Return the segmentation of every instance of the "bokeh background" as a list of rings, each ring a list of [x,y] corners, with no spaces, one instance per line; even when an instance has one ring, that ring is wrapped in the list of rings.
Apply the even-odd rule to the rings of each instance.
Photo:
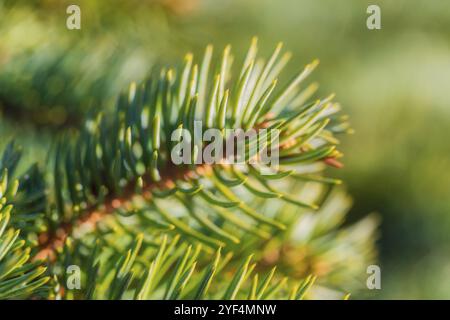
[[[351,117],[355,134],[344,139],[342,148],[345,153],[345,167],[329,174],[345,179],[347,188],[355,199],[350,221],[376,210],[383,218],[379,242],[382,289],[367,296],[377,298],[436,299],[450,299],[450,2],[446,0],[371,0],[277,0],[130,0],[126,1],[4,0],[0,2],[0,148],[13,136],[24,146],[28,160],[44,162],[55,135],[78,128],[86,117],[98,110],[113,108],[116,95],[132,80],[140,80],[151,72],[152,66],[178,62],[185,52],[202,53],[206,44],[212,43],[219,49],[230,43],[236,56],[242,56],[247,49],[252,36],[257,35],[262,51],[269,54],[278,41],[283,41],[294,57],[287,68],[287,73],[294,73],[316,57],[322,62],[312,79],[320,83],[320,95],[337,92],[337,98]],[[81,30],[67,30],[66,25],[66,7],[74,3],[81,7]],[[382,30],[367,30],[367,6],[375,3],[381,7]]]

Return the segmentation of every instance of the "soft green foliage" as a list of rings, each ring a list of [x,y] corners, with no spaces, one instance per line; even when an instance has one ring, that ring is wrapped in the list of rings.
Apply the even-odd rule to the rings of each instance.
[[[31,262],[31,251],[30,244],[21,237],[21,231],[11,226],[11,222],[15,217],[14,201],[19,187],[19,180],[10,178],[20,157],[19,153],[15,153],[11,144],[4,154],[0,162],[0,170],[1,174],[0,179],[0,299],[29,297],[33,295],[37,297],[41,295],[45,298],[47,289],[44,285],[48,282],[49,277],[45,275],[46,267],[39,261]]]
[[[335,173],[344,180],[356,203],[349,215],[351,220],[375,209],[382,217],[381,238],[378,244],[380,255],[379,264],[382,268],[382,290],[371,290],[368,296],[389,299],[450,299],[447,271],[450,267],[450,244],[449,240],[450,220],[450,202],[447,195],[450,188],[450,146],[446,138],[450,125],[448,85],[450,81],[450,2],[442,0],[427,2],[416,0],[379,1],[361,0],[336,1],[332,0],[287,0],[275,1],[229,0],[226,7],[201,5],[196,16],[185,20],[183,25],[188,40],[196,52],[200,52],[202,44],[195,30],[202,30],[202,39],[213,39],[216,45],[231,42],[237,51],[246,47],[250,33],[260,35],[265,42],[283,40],[292,52],[296,61],[306,61],[314,57],[320,58],[321,66],[314,74],[314,80],[319,82],[321,92],[335,91],[346,112],[351,115],[351,122],[356,134],[344,139],[340,149],[346,153],[345,169]],[[382,30],[374,31],[366,29],[367,7],[373,4],[379,5],[382,12]],[[287,67],[286,72],[295,72],[294,68]]]
[[[83,24],[83,34],[66,32],[64,15],[66,10],[62,1],[49,1],[34,5],[27,1],[15,1],[1,0],[0,5],[0,31],[2,38],[0,45],[0,111],[7,119],[19,121],[24,124],[28,123],[34,126],[61,130],[70,127],[80,128],[87,115],[110,107],[115,100],[117,92],[130,81],[144,76],[155,61],[155,47],[164,47],[167,40],[166,33],[159,29],[155,32],[155,25],[164,24],[167,17],[160,3],[147,4],[153,8],[151,18],[133,19],[134,24],[142,24],[141,32],[136,32],[130,36],[127,32],[130,22],[110,12],[107,18],[97,22],[95,13],[102,7],[109,7],[99,2],[85,1],[76,3],[83,7],[83,22],[86,21],[86,28]],[[124,3],[120,6],[130,7]],[[119,4],[112,6],[117,9]],[[103,32],[107,27],[109,32]]]
[[[302,82],[319,63],[315,60],[290,80],[283,79],[281,72],[291,55],[281,54],[282,44],[278,45],[267,60],[257,57],[257,42],[255,38],[236,73],[231,71],[234,58],[228,45],[216,61],[212,46],[207,47],[203,58],[197,65],[192,54],[187,54],[180,69],[163,68],[141,84],[132,83],[128,91],[119,96],[116,113],[102,113],[88,121],[77,137],[67,135],[59,139],[48,175],[52,181],[48,200],[42,190],[43,180],[36,167],[26,175],[28,183],[21,193],[24,201],[34,189],[38,198],[33,206],[20,206],[17,215],[29,216],[35,225],[23,224],[28,239],[34,243],[36,258],[47,258],[53,289],[46,298],[81,299],[208,299],[212,298],[235,299],[299,299],[326,296],[342,298],[345,291],[358,287],[366,266],[374,259],[374,228],[377,222],[371,217],[353,226],[342,226],[349,202],[342,192],[331,192],[332,186],[342,182],[321,175],[327,165],[339,166],[336,135],[350,131],[345,116],[339,116],[340,106],[329,97],[308,102],[315,90],[315,85],[302,88]],[[280,167],[270,175],[261,175],[257,165],[247,161],[243,164],[175,165],[169,156],[175,144],[169,138],[176,128],[186,128],[193,134],[194,120],[202,120],[209,128],[278,128],[280,144]],[[71,276],[65,272],[70,265],[79,265],[82,272],[82,285],[80,290],[65,288]],[[203,146],[194,145],[191,150],[194,155],[202,151]],[[251,139],[245,143],[249,153],[255,141]]]
[[[310,176],[324,168],[324,159],[340,156],[335,147],[337,140],[333,135],[347,130],[347,124],[335,115],[340,109],[338,104],[331,102],[331,98],[303,104],[309,93],[299,89],[299,83],[310,73],[317,63],[309,64],[291,81],[271,95],[274,81],[280,73],[279,64],[284,64],[283,58],[277,60],[280,49],[279,45],[267,63],[254,64],[256,52],[256,41],[254,41],[242,66],[240,76],[232,79],[229,69],[231,57],[228,47],[224,52],[221,62],[216,66],[217,76],[213,77],[209,73],[209,46],[200,68],[194,63],[191,53],[186,56],[182,70],[176,72],[171,69],[165,70],[141,85],[132,84],[128,92],[120,96],[117,110],[112,116],[102,115],[88,122],[85,129],[74,144],[63,142],[57,150],[54,173],[55,197],[59,218],[69,222],[86,208],[92,210],[105,203],[114,207],[114,201],[121,201],[137,210],[146,210],[150,208],[186,235],[214,247],[239,242],[222,227],[220,232],[214,227],[218,223],[228,223],[236,225],[236,220],[240,221],[239,229],[260,234],[269,231],[285,229],[285,225],[268,216],[260,214],[249,203],[256,198],[275,198],[307,208],[316,208],[316,204],[303,201],[288,193],[288,181],[296,178],[321,181],[322,177]],[[194,119],[203,119],[205,124],[213,117],[217,116],[211,125],[221,128],[266,126],[280,129],[280,144],[290,146],[281,149],[280,156],[280,169],[272,176],[262,176],[254,165],[247,162],[244,168],[233,165],[215,165],[198,168],[186,165],[175,166],[170,159],[171,151],[176,144],[170,140],[171,133],[178,128],[188,128],[193,135]],[[184,211],[203,227],[216,234],[217,238],[208,237],[173,217],[159,204],[168,200],[180,204]],[[134,193],[150,194],[145,204],[133,204]],[[192,154],[196,153],[203,146],[193,146]],[[209,214],[198,210],[210,206]],[[219,118],[221,108],[229,111]],[[202,96],[206,92],[211,94]]]
[[[0,106],[0,151],[12,138],[23,147],[24,153],[17,172],[21,172],[33,162],[53,162],[54,156],[51,151],[55,125],[60,132],[71,132],[75,126],[82,126],[89,107],[101,108],[108,117],[112,109],[102,103],[98,105],[91,102],[102,96],[108,97],[107,104],[113,107],[118,91],[133,80],[140,82],[155,62],[175,63],[183,52],[191,50],[199,57],[206,42],[213,42],[217,49],[231,42],[236,59],[232,66],[235,75],[239,68],[251,35],[258,34],[262,41],[261,52],[269,55],[273,42],[282,40],[292,52],[292,60],[282,73],[288,78],[304,63],[318,56],[322,64],[304,84],[318,80],[320,96],[333,90],[351,118],[352,126],[358,134],[343,138],[338,148],[346,153],[344,170],[331,170],[326,174],[342,178],[356,203],[344,220],[353,222],[367,212],[378,211],[383,218],[381,238],[377,243],[380,254],[378,265],[382,266],[382,290],[364,290],[358,293],[350,286],[352,297],[389,298],[450,298],[447,276],[450,264],[448,233],[450,229],[450,202],[446,200],[450,184],[450,147],[445,138],[450,127],[448,85],[450,81],[449,39],[450,21],[450,2],[444,0],[428,2],[418,0],[376,1],[382,11],[382,29],[373,31],[365,28],[366,8],[374,2],[367,0],[336,1],[332,0],[232,0],[224,2],[197,0],[139,0],[117,1],[106,6],[104,0],[76,0],[82,11],[82,31],[68,31],[65,27],[65,10],[72,0],[0,0],[0,89],[4,104]],[[363,273],[348,266],[357,266],[358,250],[345,250],[326,240],[317,242],[335,248],[333,256],[355,252],[339,269],[348,270],[342,274]],[[17,206],[10,225],[21,230],[20,237],[30,233],[16,224],[21,211]],[[304,266],[303,249],[292,251],[300,268]],[[167,14],[158,8],[159,1],[177,11],[175,16]],[[336,277],[325,277],[315,269],[312,273],[318,274],[318,280],[329,284]],[[314,260],[317,251],[307,251],[317,266],[321,259]],[[52,169],[45,172],[49,179],[53,179]],[[348,202],[347,197],[338,196],[339,202]],[[347,285],[349,281],[338,280],[334,283]],[[50,80],[52,72],[60,81]],[[354,284],[357,289],[364,286],[362,282]],[[35,220],[29,220],[26,226],[33,226]],[[283,259],[277,262],[278,271],[283,263]],[[285,249],[280,256],[286,258]],[[346,228],[339,228],[345,234]]]
[[[253,262],[252,255],[245,257],[240,265],[233,264],[233,253],[222,254],[220,247],[216,252],[205,250],[200,244],[194,245],[181,241],[179,236],[175,236],[170,242],[165,235],[152,244],[145,240],[143,234],[139,234],[131,244],[129,248],[121,248],[125,254],[116,259],[111,259],[112,256],[117,256],[111,248],[106,248],[96,257],[100,246],[98,242],[89,261],[89,268],[82,268],[88,271],[84,278],[88,281],[82,285],[82,290],[68,292],[66,298],[127,299],[232,299],[255,299],[270,298],[274,299],[303,298],[307,288],[313,283],[315,278],[311,277],[301,280],[287,282],[287,278],[281,277],[275,273],[275,268],[266,272],[254,272],[257,264]],[[70,257],[75,249],[82,250],[81,248],[68,246],[63,253]]]

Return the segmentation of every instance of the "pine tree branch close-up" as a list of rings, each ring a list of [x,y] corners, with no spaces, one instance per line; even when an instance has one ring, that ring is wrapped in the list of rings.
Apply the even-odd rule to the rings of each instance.
[[[289,80],[281,74],[291,55],[283,52],[281,42],[266,60],[258,56],[257,38],[253,38],[246,55],[241,59],[233,56],[229,45],[221,54],[214,54],[213,46],[207,46],[202,58],[197,61],[191,53],[186,55],[181,66],[156,69],[143,83],[133,83],[118,98],[115,112],[101,112],[87,120],[80,132],[62,135],[49,153],[48,172],[41,174],[38,168],[12,181],[7,169],[21,157],[12,143],[4,153],[2,187],[2,223],[0,289],[3,298],[110,299],[298,299],[320,296],[322,291],[343,299],[349,291],[358,287],[366,265],[375,259],[376,216],[371,216],[353,225],[342,225],[350,200],[338,185],[342,182],[322,175],[327,167],[341,167],[337,136],[351,132],[346,116],[340,115],[341,106],[333,100],[333,95],[323,99],[313,98],[317,86],[302,84],[319,63],[315,60]],[[238,164],[234,164],[217,148],[214,163],[194,163],[198,154],[204,154],[208,147],[201,142],[182,150],[193,163],[174,164],[173,151],[177,144],[172,138],[178,128],[194,136],[196,123],[202,123],[206,129],[218,127],[221,141],[230,141],[228,129],[254,130],[265,137],[272,134],[269,129],[276,129],[279,146],[279,165],[268,174],[261,173],[260,164],[251,157]],[[77,290],[67,290],[71,277],[66,271],[78,265],[84,282],[74,284]],[[260,137],[245,140],[244,147],[249,154]],[[11,212],[23,219],[9,221]],[[272,149],[272,136],[265,146]],[[19,187],[19,180],[25,180],[25,188]],[[345,253],[340,252],[341,245],[349,248]],[[15,201],[15,192],[22,196]]]
[[[422,305],[415,300],[450,299],[450,253],[449,229],[450,149],[446,139],[450,125],[449,108],[450,2],[435,0],[360,1],[308,0],[138,0],[116,1],[92,0],[0,0],[0,301],[3,313],[32,310],[33,314],[96,316],[82,307],[86,305],[130,317],[133,310],[160,319],[240,318],[253,317],[281,318],[304,317],[310,307],[315,316],[374,310],[374,316],[384,312],[384,300],[413,300],[401,309],[413,312]]]

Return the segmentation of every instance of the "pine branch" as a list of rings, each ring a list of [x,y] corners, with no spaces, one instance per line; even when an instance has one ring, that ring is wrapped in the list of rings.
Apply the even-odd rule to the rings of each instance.
[[[240,266],[231,265],[231,254],[223,254],[220,248],[210,254],[200,245],[195,247],[188,243],[180,242],[180,238],[176,237],[169,241],[166,235],[159,240],[159,246],[149,254],[144,249],[144,238],[143,234],[138,234],[128,247],[125,254],[111,260],[111,255],[102,254],[107,248],[100,249],[101,245],[97,242],[84,270],[88,270],[88,274],[82,277],[93,284],[80,286],[84,288],[68,296],[74,298],[119,299],[133,298],[138,300],[153,299],[266,299],[304,299],[308,290],[316,280],[311,276],[298,280],[289,279],[278,274],[274,268],[265,273],[256,273],[252,255],[246,257]],[[75,251],[76,246],[70,245],[64,248],[63,255],[69,255]],[[112,276],[101,276],[100,270],[115,270]],[[228,279],[229,270],[234,274],[230,281],[225,281],[224,277]]]
[[[23,241],[30,244],[33,274],[42,277],[39,259],[47,259],[47,275],[52,275],[51,292],[42,283],[23,293],[28,296],[45,291],[44,298],[81,299],[218,299],[301,299],[315,296],[313,284],[347,290],[356,287],[367,263],[375,258],[374,241],[376,219],[369,217],[353,226],[342,226],[349,204],[347,196],[329,190],[341,180],[321,176],[327,166],[340,167],[337,134],[350,131],[346,118],[339,115],[340,106],[332,101],[333,96],[308,103],[317,86],[313,84],[302,89],[301,84],[318,63],[308,64],[297,76],[283,84],[281,72],[290,55],[282,55],[280,44],[266,62],[258,58],[255,39],[235,76],[231,72],[232,52],[227,46],[219,63],[213,64],[212,46],[207,47],[203,60],[197,66],[191,54],[187,55],[181,69],[164,68],[141,84],[131,84],[130,89],[119,96],[116,113],[99,115],[88,122],[77,137],[63,136],[51,157],[51,170],[47,173],[53,180],[48,197],[45,192],[47,186],[36,165],[20,178],[21,187],[14,198],[15,214],[25,219],[11,220],[13,228],[20,228]],[[270,175],[261,174],[261,163],[251,163],[248,157],[242,165],[225,163],[223,154],[216,163],[176,164],[170,156],[177,143],[170,140],[175,129],[184,128],[194,134],[195,120],[202,120],[208,128],[222,128],[222,141],[228,139],[225,129],[236,128],[252,129],[269,139],[265,146],[272,147],[274,137],[262,129],[278,128],[280,164]],[[69,287],[70,277],[65,270],[74,265],[79,266],[83,275],[81,289],[73,290]],[[20,153],[10,144],[0,165],[13,172]],[[245,144],[245,156],[252,154],[257,140],[249,139]],[[189,149],[193,158],[208,147],[202,144]]]
[[[194,213],[194,219],[210,226],[212,232],[215,224],[210,218],[219,218],[231,221],[244,217],[250,221],[245,228],[252,230],[256,228],[266,231],[286,228],[280,222],[259,213],[245,202],[224,180],[231,181],[227,176],[246,181],[241,185],[255,197],[266,197],[271,195],[285,201],[304,207],[315,208],[314,204],[306,203],[282,190],[276,190],[267,179],[258,175],[254,167],[247,162],[244,170],[218,164],[207,166],[174,165],[170,160],[170,154],[174,145],[170,140],[171,133],[178,128],[186,128],[193,134],[194,119],[201,119],[220,128],[244,127],[248,129],[270,127],[280,129],[281,144],[281,167],[304,166],[313,167],[313,172],[323,163],[341,156],[335,149],[336,141],[332,134],[348,130],[346,123],[332,117],[340,109],[336,103],[331,102],[332,97],[301,106],[310,95],[312,89],[300,90],[299,85],[313,70],[317,62],[309,65],[281,89],[275,90],[277,78],[287,57],[278,58],[281,48],[280,44],[265,64],[256,63],[256,41],[253,41],[242,67],[239,78],[232,78],[230,70],[231,54],[228,46],[223,54],[221,62],[216,66],[217,73],[214,78],[209,73],[212,47],[208,46],[200,68],[194,63],[192,54],[187,54],[182,70],[165,69],[141,85],[132,84],[127,94],[122,94],[118,101],[117,112],[113,115],[100,115],[88,123],[76,142],[63,141],[57,151],[54,172],[54,193],[56,208],[52,213],[54,222],[50,221],[48,230],[40,236],[41,251],[38,256],[45,257],[60,247],[75,225],[89,224],[114,211],[137,211],[147,208],[185,235],[214,247],[228,245],[224,235],[217,234],[214,238],[204,236],[188,225],[176,219],[158,205],[158,198],[185,198],[184,208],[191,216],[193,211],[189,206],[197,201],[223,213],[214,216],[201,218]],[[279,171],[276,176],[290,179],[286,171]],[[229,209],[236,208],[238,213]]]

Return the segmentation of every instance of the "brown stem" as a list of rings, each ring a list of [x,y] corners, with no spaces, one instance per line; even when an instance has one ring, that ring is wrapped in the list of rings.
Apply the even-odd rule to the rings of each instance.
[[[204,175],[211,171],[211,166],[203,164],[198,166],[194,169],[187,169],[179,170],[179,168],[169,167],[162,175],[162,179],[157,183],[153,182],[148,175],[144,177],[144,186],[141,193],[137,195],[134,190],[135,182],[129,184],[121,196],[119,197],[113,194],[107,196],[103,205],[96,205],[89,208],[79,217],[75,221],[69,222],[63,222],[55,229],[46,231],[38,235],[38,245],[39,249],[38,253],[34,256],[34,260],[44,260],[55,261],[56,257],[56,251],[64,246],[65,241],[75,230],[87,228],[93,230],[96,228],[97,223],[116,210],[120,208],[126,208],[130,207],[130,202],[137,196],[147,199],[151,199],[152,195],[152,190],[157,187],[163,189],[173,188],[175,185],[174,180],[186,180],[197,175]]]
[[[157,187],[161,189],[166,189],[173,188],[176,180],[187,180],[196,176],[203,176],[212,173],[212,165],[202,164],[196,166],[195,169],[185,168],[181,169],[172,165],[167,167],[165,171],[161,173],[162,178],[160,182],[156,183],[151,180],[150,176],[144,176],[144,186],[141,194],[137,195],[134,188],[136,184],[136,180],[129,184],[121,196],[110,194],[102,205],[96,205],[86,210],[79,218],[74,221],[61,223],[58,228],[41,233],[38,237],[39,250],[33,259],[38,260],[40,259],[54,261],[56,257],[56,251],[63,246],[68,236],[72,234],[75,229],[83,228],[95,229],[98,222],[119,208],[128,208],[134,197],[139,196],[150,200],[152,196],[152,190]],[[342,165],[335,158],[330,157],[323,160],[326,164],[337,167]],[[267,127],[267,122],[262,122],[255,129]],[[289,146],[289,142],[281,147]]]

